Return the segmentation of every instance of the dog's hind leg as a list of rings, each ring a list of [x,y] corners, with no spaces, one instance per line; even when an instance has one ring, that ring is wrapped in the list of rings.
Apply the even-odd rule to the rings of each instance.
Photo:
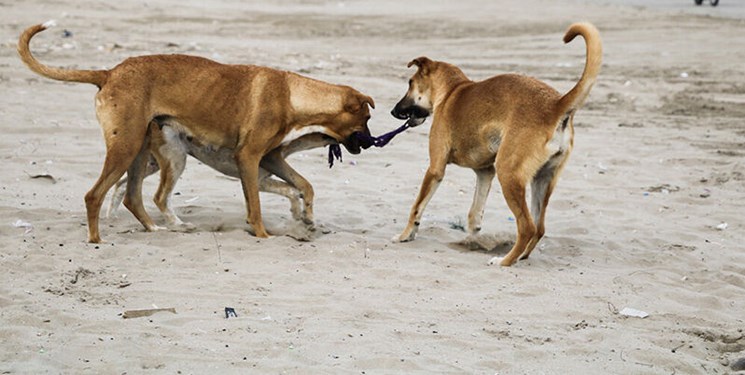
[[[176,183],[182,174],[185,168],[187,153],[176,143],[165,142],[152,148],[153,154],[160,168],[160,182],[154,197],[154,202],[159,209],[166,220],[167,226],[172,229],[189,231],[196,228],[190,223],[184,223],[175,213],[172,209],[170,203],[170,198]],[[153,132],[162,130],[151,128]]]
[[[477,179],[473,202],[469,211],[468,218],[468,228],[467,228],[469,236],[472,236],[476,234],[481,230],[481,226],[485,205],[495,173],[495,167],[491,166],[487,168],[476,170],[475,171]]]
[[[126,192],[123,203],[126,208],[137,218],[147,231],[156,231],[163,228],[156,226],[153,221],[144,208],[142,197],[142,184],[146,175],[146,171],[150,158],[149,145],[150,141],[149,137],[146,137],[139,152],[130,166],[127,172],[127,183]]]
[[[119,205],[121,205],[126,191],[126,187],[127,177],[123,177],[114,185],[114,189],[112,193],[108,208],[107,207],[106,217],[115,217],[118,210]]]
[[[506,202],[513,214],[517,225],[517,232],[516,241],[512,248],[504,258],[496,257],[490,260],[489,265],[498,262],[503,266],[510,266],[517,261],[536,234],[536,227],[530,214],[526,199],[526,186],[528,182],[539,168],[541,164],[535,165],[536,159],[520,157],[526,154],[533,154],[530,149],[538,149],[543,145],[531,145],[529,138],[520,137],[521,142],[513,141],[507,142],[509,138],[505,137],[496,157],[496,167],[498,179]],[[519,147],[522,152],[515,151]]]
[[[126,191],[126,187],[127,177],[123,177],[114,185],[114,189],[111,195],[110,201],[106,213],[106,217],[114,217],[117,215],[118,207],[122,204]],[[146,168],[145,177],[147,177],[155,173],[159,170],[158,164],[155,158],[151,156]]]
[[[546,209],[551,195],[558,181],[561,172],[568,158],[568,153],[564,152],[555,154],[541,167],[534,177],[531,183],[531,212],[533,219],[536,224],[536,233],[519,259],[527,259],[545,233],[545,223]]]
[[[299,197],[303,199],[304,205],[303,211],[298,208],[293,208],[296,204],[299,205],[299,200],[294,198],[289,194],[277,193],[287,196],[291,203],[291,208],[294,218],[296,209],[300,217],[305,224],[312,228],[314,224],[313,206],[314,196],[314,191],[311,184],[288,164],[284,158],[280,149],[276,149],[265,155],[261,162],[261,168],[277,176],[299,191]],[[268,178],[262,180],[268,180]]]
[[[106,144],[106,155],[100,176],[91,189],[86,193],[85,197],[88,225],[88,242],[97,243],[101,242],[99,227],[100,210],[105,196],[108,191],[124,174],[137,156],[145,138],[147,120],[142,116],[127,115],[126,112],[113,113],[110,109],[99,102],[97,106],[97,115],[102,127]],[[99,91],[97,98],[101,96],[103,91]]]
[[[260,191],[280,195],[286,197],[290,202],[290,209],[294,220],[305,221],[304,213],[301,202],[301,197],[302,195],[298,189],[288,183],[271,178],[269,176],[260,179],[259,188]]]

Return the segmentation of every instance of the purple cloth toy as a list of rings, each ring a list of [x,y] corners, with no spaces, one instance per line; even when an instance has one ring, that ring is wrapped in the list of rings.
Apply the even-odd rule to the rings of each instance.
[[[362,146],[363,149],[367,149],[371,146],[380,147],[384,147],[397,135],[411,127],[408,121],[405,124],[394,130],[377,137],[375,137],[359,132],[354,133],[354,135],[361,144],[366,146]],[[329,152],[328,156],[329,168],[333,167],[334,159],[342,161],[342,151],[339,144],[331,144],[329,147]]]

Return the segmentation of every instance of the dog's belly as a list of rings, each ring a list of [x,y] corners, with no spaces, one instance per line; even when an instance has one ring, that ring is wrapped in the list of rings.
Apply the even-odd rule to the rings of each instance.
[[[226,175],[239,178],[239,171],[234,156],[234,150],[230,148],[215,146],[203,143],[197,140],[185,126],[171,118],[156,119],[161,129],[163,140],[167,145],[161,152],[167,150],[166,153],[186,153],[197,159],[206,165]],[[167,157],[174,157],[170,155],[164,155]]]
[[[187,153],[200,161],[206,165],[226,175],[240,179],[239,171],[234,156],[234,149],[222,148],[211,146],[206,146],[198,143],[183,133],[180,133],[181,141]]]
[[[480,169],[495,165],[494,164],[501,140],[501,138],[496,132],[476,139],[471,141],[465,141],[457,142],[452,149],[449,162],[464,167],[474,169]]]
[[[474,169],[482,169],[491,166],[493,166],[496,158],[496,154],[487,149],[475,149],[462,150],[453,150],[451,155],[450,162],[459,166]]]

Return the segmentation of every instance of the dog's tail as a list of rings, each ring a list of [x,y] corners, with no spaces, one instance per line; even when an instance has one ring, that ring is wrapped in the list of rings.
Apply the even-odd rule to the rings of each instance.
[[[571,42],[577,35],[581,35],[585,39],[586,47],[586,64],[582,75],[580,79],[574,87],[560,99],[559,104],[562,113],[566,113],[571,112],[579,108],[587,97],[591,89],[595,82],[601,66],[602,58],[602,44],[599,32],[595,26],[589,23],[573,23],[568,29],[564,36],[563,41],[567,43]]]
[[[106,81],[109,74],[107,70],[78,70],[57,68],[44,65],[34,58],[30,51],[29,46],[30,40],[34,35],[55,25],[54,21],[50,21],[45,23],[29,27],[24,31],[20,37],[17,49],[22,61],[33,71],[38,74],[55,80],[88,83],[94,84],[100,88]]]

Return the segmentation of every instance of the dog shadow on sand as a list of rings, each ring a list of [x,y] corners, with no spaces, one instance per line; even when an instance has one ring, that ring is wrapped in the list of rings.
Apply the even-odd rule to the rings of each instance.
[[[448,246],[453,249],[463,252],[472,252],[474,251],[493,256],[502,256],[506,255],[515,243],[513,234],[505,232],[506,233],[482,234],[471,235],[459,241],[449,243]]]

